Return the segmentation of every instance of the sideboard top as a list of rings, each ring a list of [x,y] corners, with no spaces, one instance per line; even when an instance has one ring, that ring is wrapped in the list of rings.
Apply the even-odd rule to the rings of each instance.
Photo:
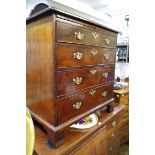
[[[86,17],[91,15],[88,15],[80,11],[74,9],[70,7],[66,6],[62,7],[65,9],[60,9],[60,8],[56,6],[52,6],[48,5],[48,7],[41,10],[29,16],[26,20],[27,24],[28,23],[39,17],[51,14],[57,14],[62,15],[68,17],[74,18],[74,19],[79,21],[86,22],[89,24],[102,28],[109,30],[115,33],[117,33],[120,31],[113,29],[115,28],[111,28],[108,26],[106,26],[102,24],[95,22],[97,21],[92,20],[88,17]],[[35,9],[35,8],[37,5],[33,8]]]

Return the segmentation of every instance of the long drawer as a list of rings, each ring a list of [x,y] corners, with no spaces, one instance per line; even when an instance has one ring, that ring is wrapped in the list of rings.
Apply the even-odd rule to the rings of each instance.
[[[112,64],[112,66],[100,67],[87,67],[80,69],[69,70],[57,71],[57,96],[63,95],[66,94],[73,93],[80,90],[93,86],[106,83],[109,82],[114,81],[114,72],[115,68]]]
[[[62,44],[57,44],[57,50],[56,54],[57,62],[57,67],[59,68],[64,67],[68,67],[81,66],[88,65],[105,64],[114,64],[116,59],[116,54],[115,49],[106,48],[102,48],[83,46],[74,45]]]
[[[109,83],[111,84],[103,85],[101,86],[93,89],[89,89],[80,93],[76,94],[76,95],[61,99],[57,100],[58,119],[58,124],[60,124],[78,115],[83,113],[100,104],[112,98],[113,96],[113,83]],[[92,93],[93,92],[95,93]]]
[[[82,25],[78,26],[74,24],[76,23],[68,23],[57,21],[56,26],[57,24],[57,41],[60,42],[76,43],[77,44],[93,45],[102,46],[111,47],[115,48],[117,44],[117,40],[116,35],[112,35],[104,33],[104,31],[102,32],[95,30],[97,29],[92,29],[84,26]]]

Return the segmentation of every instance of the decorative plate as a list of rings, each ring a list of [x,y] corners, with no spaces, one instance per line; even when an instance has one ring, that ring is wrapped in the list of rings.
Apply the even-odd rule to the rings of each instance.
[[[82,129],[86,129],[90,128],[94,126],[98,123],[98,119],[97,115],[93,113],[93,114],[90,115],[78,121],[74,124],[70,126],[71,128]]]

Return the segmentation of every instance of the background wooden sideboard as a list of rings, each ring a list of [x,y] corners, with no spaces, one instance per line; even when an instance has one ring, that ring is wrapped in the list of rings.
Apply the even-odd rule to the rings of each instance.
[[[123,129],[120,129],[124,132],[123,136],[121,140],[121,144],[122,144],[129,140],[129,87],[125,87],[125,88],[118,90],[114,90],[114,94],[115,100],[118,106],[119,105],[123,105],[125,106],[122,116],[122,122],[123,124],[121,128]]]
[[[49,144],[47,140],[48,138],[45,132],[36,124],[35,125],[35,138],[34,155],[36,154],[41,155],[66,155],[70,154],[79,155],[83,154],[84,155],[118,155],[119,153],[120,146],[128,140],[123,137],[127,137],[127,131],[126,133],[125,123],[123,119],[125,110],[125,105],[122,105],[118,104],[111,113],[98,111],[97,113],[99,120],[100,123],[93,127],[89,129],[85,130],[79,130],[70,128],[66,129],[65,133],[66,135],[64,144],[63,144],[59,147],[55,149]]]

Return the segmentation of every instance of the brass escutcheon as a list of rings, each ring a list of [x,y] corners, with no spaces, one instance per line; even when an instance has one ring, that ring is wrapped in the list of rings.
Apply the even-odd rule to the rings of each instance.
[[[73,109],[80,109],[80,108],[82,104],[81,102],[75,102],[77,103],[73,104],[72,108],[73,106]]]
[[[78,85],[81,84],[82,80],[82,78],[81,77],[77,77],[73,79],[73,82]]]
[[[103,72],[103,77],[106,78],[108,77],[108,73],[106,71],[104,74]]]
[[[100,35],[96,32],[93,32],[92,34],[96,40],[96,38]]]
[[[91,49],[91,53],[93,54],[94,57],[98,52],[98,51],[94,49],[92,51]]]
[[[96,90],[91,90],[90,89],[89,94],[93,96],[95,94]]]
[[[104,53],[104,57],[107,61],[109,59],[110,55],[106,53],[105,55]]]
[[[74,59],[76,59],[81,60],[83,56],[83,53],[77,52],[75,53],[74,54]]]
[[[80,32],[75,32],[75,38],[79,40],[82,40],[84,38],[84,34],[83,34]]]
[[[105,37],[105,42],[108,46],[110,43],[110,39],[106,38]]]
[[[90,73],[93,75],[95,75],[97,71],[98,70],[92,69],[91,68]]]

